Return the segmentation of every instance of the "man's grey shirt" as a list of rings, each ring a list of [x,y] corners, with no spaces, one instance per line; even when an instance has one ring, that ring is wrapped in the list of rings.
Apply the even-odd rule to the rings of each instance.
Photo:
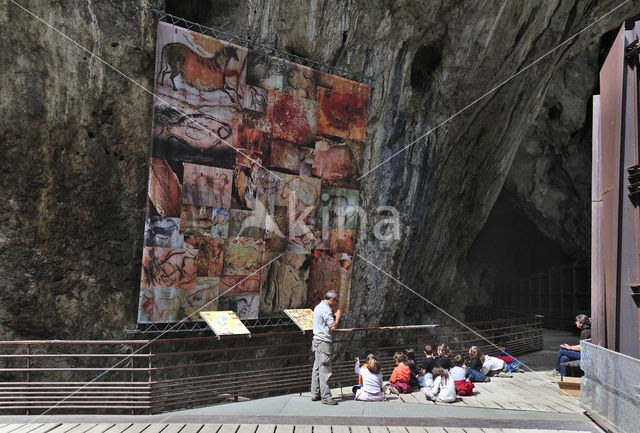
[[[314,339],[325,342],[331,343],[332,339],[330,329],[335,324],[331,307],[323,300],[314,308],[313,323],[313,329]]]

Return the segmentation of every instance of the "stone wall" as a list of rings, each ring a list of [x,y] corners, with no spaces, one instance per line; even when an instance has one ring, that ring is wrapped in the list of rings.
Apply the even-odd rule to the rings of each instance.
[[[468,2],[270,0],[237,2],[221,1],[170,3],[168,8],[268,45],[374,77],[365,156],[365,173],[397,152],[402,152],[361,180],[361,200],[374,222],[378,206],[394,206],[401,212],[401,239],[380,243],[370,232],[358,242],[352,289],[350,325],[369,325],[439,320],[430,306],[372,267],[370,261],[458,317],[470,298],[459,277],[469,246],[483,226],[504,183],[522,199],[523,207],[574,255],[585,251],[585,233],[571,228],[567,218],[584,219],[583,208],[574,215],[552,209],[574,207],[576,200],[561,197],[572,187],[584,202],[585,184],[572,178],[572,163],[582,171],[591,151],[583,136],[560,146],[545,144],[557,132],[538,133],[536,120],[541,112],[552,112],[554,98],[562,104],[561,122],[571,110],[571,127],[579,128],[590,92],[579,84],[597,71],[590,48],[604,32],[619,26],[631,13],[633,2],[611,14],[498,89],[491,90],[563,40],[587,26],[618,4],[614,1]],[[0,337],[5,338],[32,337],[119,337],[123,328],[135,325],[143,229],[152,98],[142,87],[152,89],[155,23],[150,7],[164,7],[160,0],[136,2],[95,1],[48,4],[24,0],[25,6],[130,78],[119,74],[10,2],[3,0],[1,73],[0,210],[4,230],[0,231]],[[565,155],[568,178],[545,176],[544,149]],[[558,71],[572,58],[584,65],[558,79]],[[557,92],[568,86],[576,93],[570,109]],[[449,117],[488,92],[486,96],[454,118]],[[411,144],[436,125],[446,121],[437,131]],[[538,174],[533,182],[526,174],[532,165]],[[508,176],[513,160],[520,169]]]

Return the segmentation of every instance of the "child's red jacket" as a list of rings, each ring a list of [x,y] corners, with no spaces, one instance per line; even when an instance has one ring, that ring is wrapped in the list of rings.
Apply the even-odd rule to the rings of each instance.
[[[410,379],[410,368],[403,363],[401,363],[395,367],[388,382],[401,382],[408,383]]]

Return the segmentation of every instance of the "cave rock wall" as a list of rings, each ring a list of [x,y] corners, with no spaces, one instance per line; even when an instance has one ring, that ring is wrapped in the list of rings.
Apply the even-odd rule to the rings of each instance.
[[[370,265],[374,264],[458,317],[470,299],[457,275],[467,249],[482,227],[504,183],[521,141],[535,139],[526,132],[539,114],[556,70],[629,14],[630,2],[496,90],[491,90],[569,36],[589,25],[616,5],[613,1],[589,2],[419,1],[264,0],[243,2],[213,1],[202,7],[207,22],[262,43],[374,77],[363,171],[370,170],[397,152],[403,151],[361,180],[361,200],[372,223],[380,206],[394,206],[400,214],[400,238],[389,241],[376,240],[369,226],[358,244],[348,325],[369,325],[438,320],[428,305]],[[3,223],[0,240],[0,334],[5,338],[36,336],[79,337],[114,336],[135,323],[144,216],[152,96],[141,87],[152,89],[155,23],[150,7],[164,7],[161,1],[147,0],[140,2],[24,2],[26,7],[132,79],[127,79],[9,2],[2,2],[3,52],[1,63],[0,134],[0,213]],[[447,122],[425,138],[417,139],[441,122]],[[489,92],[466,110],[467,105]]]

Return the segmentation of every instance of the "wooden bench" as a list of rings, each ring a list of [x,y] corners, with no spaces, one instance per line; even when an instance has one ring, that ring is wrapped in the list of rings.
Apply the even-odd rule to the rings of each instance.
[[[568,367],[573,369],[576,368],[580,369],[580,360],[573,360],[571,361],[560,363],[560,366],[563,366]],[[563,379],[562,375],[561,377],[561,381]]]

